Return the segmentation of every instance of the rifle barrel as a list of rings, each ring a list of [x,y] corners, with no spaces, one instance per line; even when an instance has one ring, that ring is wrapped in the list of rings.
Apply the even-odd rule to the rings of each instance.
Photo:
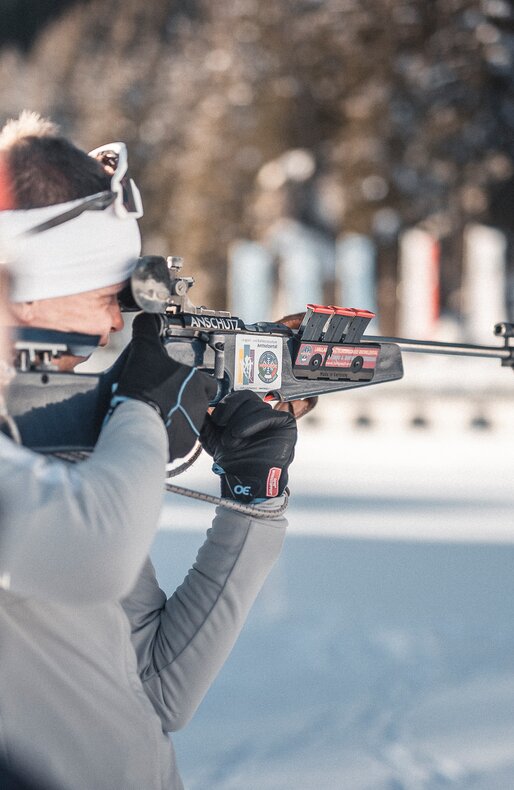
[[[392,337],[370,336],[364,336],[363,341],[396,343],[403,350],[409,352],[466,356],[490,358],[512,359],[514,350],[514,346],[486,346],[471,344],[463,344]]]

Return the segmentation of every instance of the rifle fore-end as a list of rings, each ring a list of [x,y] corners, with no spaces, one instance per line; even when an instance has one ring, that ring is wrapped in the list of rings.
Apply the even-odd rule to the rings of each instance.
[[[356,342],[352,343],[313,341],[303,342],[300,334],[282,324],[260,324],[246,325],[237,318],[224,319],[203,317],[200,328],[198,316],[182,315],[167,318],[163,330],[163,342],[169,355],[178,362],[203,370],[216,377],[219,384],[216,402],[233,390],[249,389],[268,399],[287,401],[398,379],[404,375],[400,350],[395,344]]]

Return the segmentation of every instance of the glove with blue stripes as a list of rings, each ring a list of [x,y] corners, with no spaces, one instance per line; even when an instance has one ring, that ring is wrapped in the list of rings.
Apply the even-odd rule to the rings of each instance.
[[[204,422],[209,402],[215,395],[217,388],[215,380],[207,374],[179,363],[169,357],[160,339],[160,321],[157,315],[142,313],[134,319],[132,339],[127,358],[111,403],[111,409],[126,399],[136,399],[148,403],[157,410],[164,422],[168,435],[170,461],[186,456],[194,446]]]

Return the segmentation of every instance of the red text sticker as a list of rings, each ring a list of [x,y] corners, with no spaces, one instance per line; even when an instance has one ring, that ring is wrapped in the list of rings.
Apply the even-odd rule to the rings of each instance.
[[[279,488],[279,482],[281,474],[281,469],[276,467],[272,467],[269,471],[267,479],[266,490],[266,497],[274,497],[278,496]]]

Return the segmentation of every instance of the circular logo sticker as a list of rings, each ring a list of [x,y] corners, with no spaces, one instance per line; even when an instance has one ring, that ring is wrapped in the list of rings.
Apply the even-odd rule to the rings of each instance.
[[[258,363],[258,375],[261,380],[267,384],[271,383],[277,379],[279,371],[278,364],[278,359],[275,353],[271,351],[265,351],[260,357]]]

